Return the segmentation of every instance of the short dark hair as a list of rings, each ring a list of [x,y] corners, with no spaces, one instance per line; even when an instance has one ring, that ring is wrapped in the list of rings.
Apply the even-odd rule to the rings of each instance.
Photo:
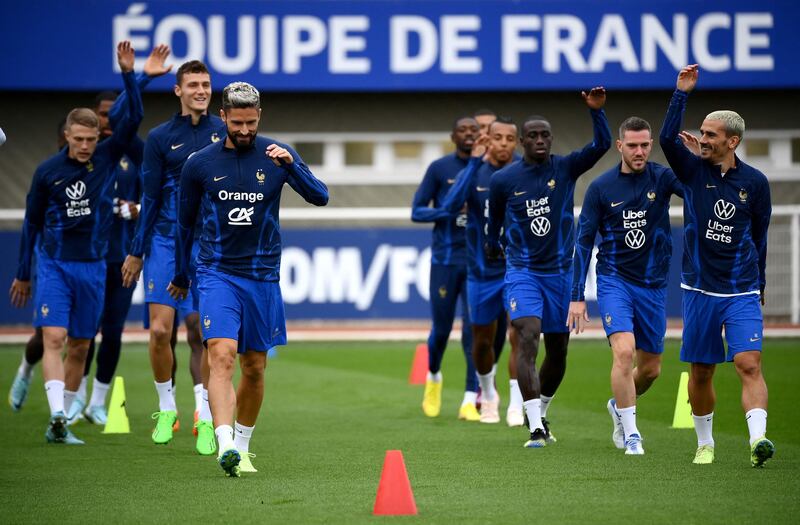
[[[473,117],[484,116],[492,116],[496,117],[498,115],[492,110],[487,108],[483,108],[474,112]]]
[[[192,60],[187,62],[186,62],[179,67],[176,73],[176,82],[178,86],[180,86],[184,75],[192,73],[204,73],[210,75],[209,71],[207,67],[202,61],[196,60]]]
[[[631,116],[624,120],[621,124],[619,128],[619,137],[621,141],[625,131],[640,131],[647,130],[652,137],[652,130],[650,124],[645,120],[641,118],[635,116]]]
[[[104,101],[110,101],[114,102],[118,96],[116,92],[108,90],[102,91],[95,96],[94,103],[94,108],[99,108],[100,104]]]
[[[523,126],[530,122],[535,121],[541,121],[549,123],[548,119],[540,115],[534,114],[533,115],[529,115],[523,122]]]
[[[455,118],[452,123],[452,129],[455,130],[458,126],[459,122],[465,120],[469,120],[475,122],[477,125],[477,122],[474,117],[475,116],[464,114]]]
[[[496,124],[501,124],[512,125],[516,127],[516,124],[511,117],[505,116],[497,116],[497,117],[492,123],[489,127],[489,131],[491,131],[492,127]]]

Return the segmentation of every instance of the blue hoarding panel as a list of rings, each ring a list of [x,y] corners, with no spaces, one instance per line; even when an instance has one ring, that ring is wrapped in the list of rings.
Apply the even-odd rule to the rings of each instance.
[[[415,0],[402,2],[378,1],[196,1],[44,0],[36,2],[4,2],[0,19],[0,89],[48,89],[93,90],[119,87],[114,47],[119,40],[132,40],[140,67],[151,47],[164,42],[173,48],[173,64],[196,58],[208,63],[217,89],[234,80],[246,80],[267,91],[518,90],[580,89],[600,84],[610,88],[646,89],[674,87],[676,71],[689,62],[701,65],[703,88],[800,87],[800,70],[795,65],[796,50],[800,48],[800,36],[795,26],[800,17],[800,3],[793,0],[706,2],[691,0],[620,1],[565,0],[557,2]],[[154,82],[151,89],[170,90],[175,78],[169,75]]]
[[[431,235],[428,230],[411,228],[375,228],[371,229],[284,229],[282,233],[284,244],[281,271],[281,287],[288,320],[333,319],[429,319],[428,291]],[[679,281],[682,228],[673,228],[673,257],[671,266],[667,309],[669,317],[681,317]],[[31,319],[31,308],[14,309],[7,300],[0,302],[0,324],[28,324]],[[16,272],[16,257],[0,258],[0,281],[10,285]],[[142,290],[137,291],[128,320],[138,322],[143,319]],[[594,288],[594,273],[587,280],[587,295],[591,315],[597,316]],[[0,246],[18,246],[20,234],[16,232],[0,232]]]

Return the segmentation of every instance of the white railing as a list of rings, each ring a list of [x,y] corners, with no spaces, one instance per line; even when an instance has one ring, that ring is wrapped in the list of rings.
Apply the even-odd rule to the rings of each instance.
[[[772,212],[773,222],[770,228],[767,268],[767,303],[764,310],[767,315],[788,316],[793,324],[800,324],[800,205],[775,205]],[[305,207],[301,208],[283,208],[280,212],[282,222],[307,221],[352,221],[367,220],[396,221],[402,224],[410,224],[411,209],[407,207],[368,207],[346,208],[328,207],[320,208]],[[24,217],[24,209],[0,209],[0,221],[21,221]],[[673,206],[670,211],[670,216],[673,220],[682,218],[682,209],[678,206]],[[580,214],[580,208],[575,206],[574,213],[576,217]]]

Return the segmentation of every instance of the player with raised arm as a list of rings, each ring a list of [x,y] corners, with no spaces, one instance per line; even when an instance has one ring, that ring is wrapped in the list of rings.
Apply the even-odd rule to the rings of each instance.
[[[752,467],[762,466],[774,454],[775,446],[766,437],[768,392],[761,368],[763,321],[759,300],[764,304],[767,235],[771,214],[771,200],[768,180],[763,173],[742,161],[735,153],[745,131],[745,120],[734,111],[722,110],[709,113],[701,124],[700,156],[695,156],[682,142],[681,125],[689,94],[698,82],[698,65],[688,65],[680,71],[660,136],[660,144],[671,167],[684,187],[684,243],[682,276],[684,329],[680,360],[690,363],[689,394],[698,441],[694,464],[708,464],[714,461],[713,419],[716,396],[713,386],[713,375],[717,364],[732,360],[742,383],[742,403],[750,436],[750,456]],[[722,338],[723,327],[727,344],[727,353]]]
[[[227,127],[227,139],[203,149],[186,161],[181,176],[179,217],[176,250],[176,274],[169,286],[169,293],[178,300],[185,298],[189,289],[190,258],[198,209],[203,225],[196,271],[204,340],[208,347],[211,371],[208,387],[216,434],[219,444],[219,463],[228,476],[238,476],[240,472],[255,472],[249,453],[249,442],[262,402],[267,351],[274,346],[286,344],[284,308],[279,284],[281,248],[279,210],[282,187],[287,183],[308,202],[323,207],[328,201],[327,187],[313,175],[295,151],[288,146],[257,134],[261,111],[259,93],[252,85],[236,81],[223,90],[221,115]],[[242,372],[238,393],[234,391],[231,379],[238,350]],[[234,439],[234,411],[236,435]]]
[[[488,258],[501,257],[500,231],[505,225],[506,291],[507,310],[519,335],[520,345],[517,363],[517,373],[531,437],[524,445],[529,448],[539,448],[555,441],[546,418],[548,408],[565,373],[569,330],[563,321],[567,318],[572,277],[571,269],[574,244],[574,192],[576,180],[600,159],[610,147],[611,135],[607,119],[603,110],[606,98],[605,88],[596,87],[588,93],[582,93],[585,102],[589,108],[594,130],[594,140],[582,149],[565,156],[550,155],[553,137],[550,124],[544,117],[531,116],[523,123],[520,138],[524,151],[523,159],[493,174],[490,185],[489,218],[486,249]],[[546,355],[540,371],[535,373],[540,333],[544,333]]]
[[[422,405],[423,413],[429,417],[438,417],[441,409],[442,381],[441,364],[453,324],[456,308],[460,298],[462,310],[462,346],[466,363],[466,380],[465,391],[458,415],[459,419],[476,422],[481,418],[476,407],[478,382],[472,358],[472,338],[466,294],[466,266],[467,260],[465,235],[466,215],[463,210],[455,216],[440,206],[455,181],[457,174],[466,167],[474,141],[479,137],[479,125],[473,117],[465,116],[454,120],[451,138],[456,147],[455,152],[436,160],[429,166],[421,183],[414,196],[412,207],[412,222],[434,222],[429,289],[432,318],[432,328],[428,340],[429,369],[426,381]]]
[[[51,417],[46,434],[47,442],[54,443],[83,444],[68,430],[65,413],[70,408],[81,379],[90,340],[95,336],[102,311],[106,270],[104,257],[107,250],[116,166],[137,129],[143,114],[141,96],[133,73],[134,51],[129,41],[118,43],[117,55],[126,90],[128,107],[111,138],[98,144],[99,128],[97,115],[89,108],[76,108],[68,114],[66,133],[68,146],[36,169],[27,199],[17,275],[10,290],[12,305],[23,307],[31,295],[30,274],[32,257],[37,238],[41,232],[42,240],[37,263],[37,286],[34,300],[35,326],[42,327],[44,345],[43,374]],[[61,355],[66,343],[67,356],[63,363]]]
[[[144,264],[145,300],[149,308],[150,337],[149,348],[159,405],[159,411],[153,415],[157,420],[152,436],[154,444],[166,444],[172,440],[177,411],[173,389],[174,356],[171,341],[176,314],[186,322],[188,340],[194,356],[200,356],[205,371],[201,372],[197,358],[193,359],[195,366],[190,367],[196,389],[202,389],[202,401],[195,428],[197,432],[196,450],[203,455],[211,455],[216,451],[210,413],[207,404],[207,390],[201,386],[207,374],[207,367],[200,329],[196,291],[192,290],[189,297],[177,303],[165,290],[174,274],[174,251],[179,177],[186,159],[193,153],[212,143],[219,142],[225,135],[225,125],[219,117],[207,114],[211,96],[211,84],[209,72],[203,63],[195,60],[184,63],[177,69],[174,93],[180,99],[181,111],[149,133],[144,150],[142,212],[129,254],[122,266],[123,284],[130,287],[137,281],[143,265],[142,255],[147,254]]]
[[[504,331],[506,319],[503,296],[504,287],[505,261],[499,259],[487,260],[483,251],[489,207],[489,185],[492,175],[498,170],[512,162],[517,141],[517,126],[509,119],[501,117],[491,123],[486,133],[472,147],[471,156],[466,168],[462,170],[442,203],[442,208],[453,214],[459,213],[466,202],[468,215],[466,233],[468,253],[467,295],[473,334],[473,358],[477,371],[482,394],[480,421],[484,423],[499,423],[499,399],[495,386],[495,348],[497,332]]]
[[[616,146],[621,155],[621,163],[597,178],[588,187],[580,214],[573,267],[573,286],[567,326],[580,333],[588,320],[584,291],[596,234],[599,230],[601,239],[597,259],[597,295],[602,323],[612,350],[613,362],[611,374],[612,398],[606,403],[614,425],[612,438],[615,445],[629,455],[644,455],[641,435],[636,424],[636,398],[646,392],[660,373],[666,323],[666,285],[672,248],[669,208],[671,194],[683,195],[682,188],[671,169],[648,161],[653,142],[650,124],[639,117],[629,117],[620,126]]]

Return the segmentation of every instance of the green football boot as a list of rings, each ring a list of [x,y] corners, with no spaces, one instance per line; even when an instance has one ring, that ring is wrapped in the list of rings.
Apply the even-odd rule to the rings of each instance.
[[[177,418],[177,412],[173,410],[169,410],[167,411],[162,411],[152,414],[152,419],[156,419],[156,425],[152,435],[153,442],[156,444],[167,444],[173,439],[173,426]]]
[[[239,465],[241,461],[241,455],[234,447],[221,453],[218,459],[219,464],[225,472],[226,476],[231,477],[240,477],[240,469]]]
[[[196,445],[196,450],[201,455],[207,456],[212,455],[217,451],[216,440],[212,422],[210,421],[199,420],[195,423],[194,428],[197,432]]]
[[[751,465],[754,467],[762,467],[767,460],[774,456],[775,448],[774,444],[764,436],[761,436],[751,447]]]

